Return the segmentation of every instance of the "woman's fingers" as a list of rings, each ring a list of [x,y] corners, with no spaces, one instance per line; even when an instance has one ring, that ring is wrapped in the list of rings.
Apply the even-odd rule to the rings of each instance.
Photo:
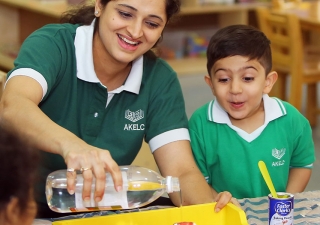
[[[85,167],[81,167],[80,170],[81,172],[82,170],[83,182],[82,197],[84,201],[89,202],[90,200],[92,185],[93,175],[92,171],[89,166]]]
[[[93,168],[93,170],[95,178],[95,187],[94,198],[95,202],[98,202],[102,200],[104,194],[106,183],[106,172],[102,163],[98,164],[96,164]]]
[[[72,195],[73,194],[75,193],[75,188],[76,176],[76,172],[75,168],[71,168],[71,167],[67,169],[67,187],[68,193]]]
[[[121,171],[119,167],[116,163],[116,162],[112,160],[113,161],[108,164],[109,165],[107,169],[111,176],[114,183],[114,187],[117,192],[122,191],[123,187],[123,182],[122,175]]]
[[[99,159],[102,161],[103,165],[98,167],[97,165],[94,170],[95,171],[96,183],[95,196],[95,200],[98,201],[102,199],[103,197],[105,187],[106,177],[107,176],[111,176],[111,177],[113,181],[115,190],[118,191],[122,190],[123,181],[122,180],[122,175],[119,167],[115,161],[112,158],[109,152],[107,151],[101,151],[99,155]],[[106,172],[108,173],[106,176]],[[100,169],[102,168],[103,170]]]
[[[76,176],[76,170],[81,171],[83,178],[83,183],[82,196],[84,201],[89,201],[91,196],[93,178],[95,178],[94,200],[98,202],[102,200],[104,194],[106,183],[106,171],[110,174],[114,183],[114,188],[118,191],[122,190],[122,177],[120,169],[116,162],[112,158],[109,151],[89,146],[86,150],[69,152],[67,155],[65,160],[68,166],[69,170],[67,173],[67,188],[69,193],[72,194],[75,192]]]

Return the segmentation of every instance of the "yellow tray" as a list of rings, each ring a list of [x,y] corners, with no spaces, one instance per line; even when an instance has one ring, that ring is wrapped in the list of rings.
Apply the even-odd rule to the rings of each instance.
[[[151,225],[172,225],[178,222],[193,222],[197,225],[248,225],[248,223],[244,211],[230,203],[218,213],[214,213],[214,207],[216,203],[207,203],[209,204],[204,204],[188,206],[167,208],[163,209],[149,210],[146,211],[117,214],[87,218],[65,220],[53,222],[52,225]]]

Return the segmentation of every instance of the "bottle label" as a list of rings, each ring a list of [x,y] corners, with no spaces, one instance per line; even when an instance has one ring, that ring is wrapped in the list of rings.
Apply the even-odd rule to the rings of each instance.
[[[89,211],[95,209],[105,209],[108,207],[111,209],[115,209],[128,208],[127,192],[128,188],[128,184],[127,175],[125,171],[122,171],[123,187],[122,191],[118,192],[115,190],[113,181],[111,176],[108,172],[106,175],[106,179],[105,192],[102,200],[98,203],[94,201],[94,191],[95,187],[93,184],[91,194],[90,201],[87,202],[82,200],[82,186],[76,188],[75,195],[75,199],[76,211]]]

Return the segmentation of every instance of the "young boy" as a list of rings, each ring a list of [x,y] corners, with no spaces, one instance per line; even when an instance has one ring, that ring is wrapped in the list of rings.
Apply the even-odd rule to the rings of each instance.
[[[233,25],[220,30],[212,37],[207,50],[207,68],[209,75],[204,78],[211,89],[215,99],[196,110],[190,119],[189,125],[192,149],[198,166],[215,192],[228,191],[236,198],[247,198],[265,196],[270,193],[258,167],[258,163],[261,159],[265,162],[277,192],[283,192],[296,193],[304,190],[310,178],[312,165],[315,159],[311,128],[307,119],[300,114],[298,110],[288,103],[268,96],[278,76],[275,71],[271,71],[272,65],[270,42],[262,32],[252,27],[244,25]]]

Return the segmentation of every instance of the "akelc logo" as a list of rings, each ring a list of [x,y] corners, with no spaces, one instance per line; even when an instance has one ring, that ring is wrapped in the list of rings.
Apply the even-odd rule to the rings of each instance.
[[[140,109],[134,112],[133,112],[128,109],[128,110],[125,111],[125,118],[132,122],[133,122],[133,124],[125,124],[124,129],[125,130],[131,131],[132,130],[137,131],[146,129],[145,128],[145,124],[139,124],[134,122],[136,122],[144,118],[144,111]]]

